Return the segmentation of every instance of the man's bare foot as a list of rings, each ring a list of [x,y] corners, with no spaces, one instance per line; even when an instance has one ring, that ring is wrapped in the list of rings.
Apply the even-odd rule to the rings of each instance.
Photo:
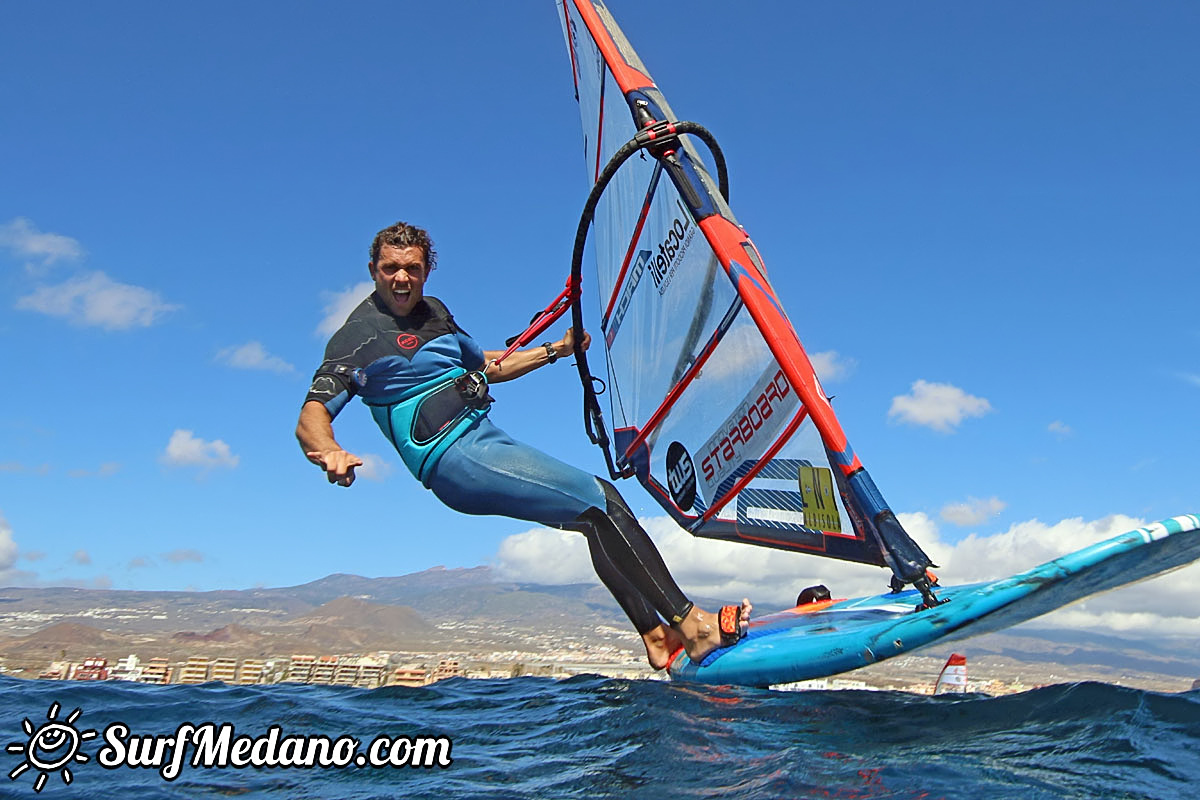
[[[701,661],[707,654],[721,646],[721,633],[717,615],[702,610],[694,606],[685,619],[676,626],[690,660],[695,663]],[[739,617],[739,624],[743,625],[749,622],[752,605],[749,600],[744,598],[742,602]]]
[[[683,640],[676,631],[665,625],[661,625],[642,635],[642,638],[646,648],[648,661],[653,668],[659,670],[666,668],[671,656],[683,645]]]

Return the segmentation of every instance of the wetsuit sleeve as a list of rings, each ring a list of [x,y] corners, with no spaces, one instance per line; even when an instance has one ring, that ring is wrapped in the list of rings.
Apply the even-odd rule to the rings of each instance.
[[[359,363],[358,354],[362,352],[363,334],[358,325],[347,324],[334,335],[327,346],[324,361],[315,373],[305,401],[316,401],[321,403],[333,419],[366,382],[365,364]]]

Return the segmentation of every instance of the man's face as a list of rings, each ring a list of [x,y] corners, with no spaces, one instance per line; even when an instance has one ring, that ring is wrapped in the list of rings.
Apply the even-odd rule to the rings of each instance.
[[[402,247],[383,245],[376,262],[368,267],[375,284],[377,293],[391,312],[398,316],[407,316],[423,297],[423,287],[428,275],[427,267],[421,247],[415,245]]]

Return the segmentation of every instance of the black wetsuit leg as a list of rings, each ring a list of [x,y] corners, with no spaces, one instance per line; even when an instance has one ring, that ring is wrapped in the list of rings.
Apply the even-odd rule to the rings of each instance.
[[[574,521],[561,527],[583,532],[587,538],[595,570],[641,634],[661,624],[659,614],[671,624],[681,622],[693,606],[672,578],[655,545],[611,483],[598,479],[605,493],[606,509],[590,508]]]
[[[588,520],[590,521],[564,524],[561,528],[580,532],[585,536],[595,572],[633,624],[639,635],[643,635],[662,624],[662,620],[652,605],[622,573],[605,548],[605,537],[597,530],[608,521]]]

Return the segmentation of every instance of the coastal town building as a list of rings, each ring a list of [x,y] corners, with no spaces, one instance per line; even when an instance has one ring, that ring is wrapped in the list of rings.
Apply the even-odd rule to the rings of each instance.
[[[132,654],[118,660],[116,666],[111,669],[109,677],[114,680],[135,681],[139,681],[143,673],[143,669],[136,654]]]
[[[323,655],[318,657],[312,669],[309,683],[329,685],[333,683],[338,661],[336,656]]]
[[[171,674],[171,668],[168,659],[161,657],[154,657],[142,669],[142,675],[138,678],[139,682],[154,684],[164,684],[169,683]]]
[[[291,683],[307,683],[311,682],[313,668],[316,662],[316,657],[311,655],[293,654],[291,657],[289,666],[284,681]]]
[[[461,662],[457,659],[441,659],[435,668],[430,682],[434,682],[453,677],[465,677],[466,674],[462,667]]]
[[[241,664],[236,683],[242,685],[248,685],[264,683],[266,675],[265,662],[260,659],[244,659]]]
[[[231,685],[250,685],[283,682],[334,685],[367,689],[388,686],[417,688],[449,678],[499,679],[529,677],[560,679],[585,674],[632,680],[661,680],[665,677],[636,662],[633,656],[582,661],[570,658],[579,654],[565,651],[548,654],[514,651],[499,653],[486,652],[458,655],[377,653],[369,654],[313,654],[241,659],[194,654],[173,664],[165,657],[155,657],[144,663],[135,653],[121,658],[112,667],[104,657],[96,656],[77,662],[56,659],[37,677],[52,680],[123,680],[157,684],[174,683],[196,684],[216,680]],[[929,675],[933,667],[915,662],[913,676],[893,681],[834,677],[774,686],[778,690],[875,690],[880,689],[930,694],[934,686],[927,680],[915,680],[917,674]],[[969,692],[993,695],[1009,694],[1029,690],[1017,675],[1001,679],[972,680],[967,687]],[[399,661],[414,656],[416,660]]]
[[[237,659],[224,657],[213,660],[210,665],[208,680],[219,681],[229,684],[234,684],[236,681],[237,665],[238,663]]]
[[[91,658],[85,660],[74,672],[71,679],[82,681],[102,681],[109,679],[109,671],[107,667],[107,660],[102,658]]]
[[[209,665],[209,661],[207,657],[201,656],[195,656],[189,658],[180,671],[177,683],[184,684],[199,684],[208,681]]]
[[[73,673],[75,665],[66,661],[52,661],[47,669],[38,675],[38,679],[53,680],[65,680],[70,678]]]
[[[343,663],[339,663],[335,669],[332,681],[332,685],[350,686],[354,686],[358,679],[359,669],[356,664]]]
[[[375,688],[382,685],[386,678],[386,664],[360,664],[358,676],[353,685],[362,688]]]
[[[391,686],[419,687],[424,686],[430,682],[430,674],[428,670],[413,664],[396,667],[387,678],[386,685]]]

